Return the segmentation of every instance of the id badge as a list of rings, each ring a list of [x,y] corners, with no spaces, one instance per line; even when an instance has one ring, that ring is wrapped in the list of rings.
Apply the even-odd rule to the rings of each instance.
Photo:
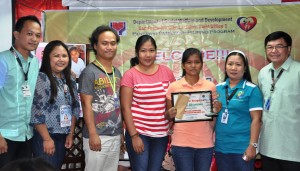
[[[225,109],[224,113],[222,113],[221,123],[226,124],[227,124],[229,115],[228,113],[228,109]]]
[[[269,97],[266,101],[264,107],[265,111],[269,111],[271,103],[271,97]]]
[[[22,88],[23,97],[31,97],[30,86],[26,83],[24,83],[21,88]]]
[[[114,93],[114,104],[116,109],[120,107],[120,102],[119,104],[120,101],[116,93]]]
[[[67,84],[65,84],[63,85],[64,91],[64,93],[67,93],[68,89],[68,88]]]
[[[69,105],[62,105],[60,108],[60,126],[62,127],[66,127],[71,126],[72,117],[71,113],[72,109],[71,111],[71,106]]]

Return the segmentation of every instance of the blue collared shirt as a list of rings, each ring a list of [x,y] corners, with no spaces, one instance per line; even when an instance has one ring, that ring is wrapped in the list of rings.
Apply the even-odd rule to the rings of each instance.
[[[21,62],[24,71],[22,69],[16,59],[13,53],[9,50],[4,51],[0,53],[0,102],[1,106],[0,115],[0,132],[3,137],[10,140],[15,141],[24,141],[31,138],[33,134],[31,125],[29,125],[31,113],[31,107],[35,88],[38,72],[38,60],[31,53],[26,62],[24,58],[17,50],[13,48],[17,54]],[[24,72],[27,72],[28,70],[28,79],[27,84],[30,88],[31,97],[23,97],[22,86],[25,82]]]

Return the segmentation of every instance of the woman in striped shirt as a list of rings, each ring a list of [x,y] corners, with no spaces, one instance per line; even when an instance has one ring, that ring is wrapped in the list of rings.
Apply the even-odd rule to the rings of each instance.
[[[136,56],[136,62],[130,70],[126,71],[122,79],[121,86],[121,106],[124,119],[126,126],[125,140],[130,160],[131,167],[133,171],[160,171],[168,141],[167,133],[169,128],[169,123],[164,114],[166,110],[166,94],[169,84],[176,80],[171,70],[166,66],[155,64],[157,48],[155,40],[150,35],[143,35],[137,39],[135,48]]]

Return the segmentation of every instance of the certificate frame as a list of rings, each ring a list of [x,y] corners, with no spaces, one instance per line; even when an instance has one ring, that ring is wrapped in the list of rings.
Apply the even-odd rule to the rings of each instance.
[[[171,93],[172,102],[172,106],[174,107],[176,103],[179,94],[180,95],[181,94],[189,96],[189,99],[187,104],[183,113],[183,117],[180,119],[176,117],[175,116],[174,121],[175,123],[184,122],[207,121],[211,121],[213,120],[213,116],[209,116],[213,113],[213,108],[212,91],[208,90],[209,91],[205,91],[185,92],[181,92]]]

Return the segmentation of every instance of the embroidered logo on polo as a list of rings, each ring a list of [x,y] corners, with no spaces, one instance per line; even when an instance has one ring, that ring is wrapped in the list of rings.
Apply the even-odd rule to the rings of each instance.
[[[245,93],[243,92],[245,91],[240,90],[242,91],[238,91],[236,94],[237,99],[239,99],[243,98]]]

